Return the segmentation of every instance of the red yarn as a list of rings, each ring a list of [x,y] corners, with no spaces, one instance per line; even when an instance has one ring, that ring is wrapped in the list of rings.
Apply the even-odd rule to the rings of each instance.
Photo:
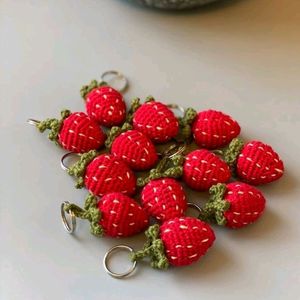
[[[140,171],[149,169],[157,163],[158,157],[154,146],[149,138],[140,132],[136,130],[130,130],[121,134],[113,141],[111,149],[111,153],[117,157],[122,159],[126,162],[128,166],[134,170]]]
[[[160,228],[160,237],[164,244],[165,249],[165,253],[170,264],[174,266],[181,266],[188,265],[199,260],[200,257],[203,256],[212,245],[215,239],[215,236],[213,231],[209,225],[195,218],[187,217],[180,217],[164,222]]]
[[[227,189],[225,194],[224,199],[230,203],[230,207],[224,214],[226,221],[226,226],[232,228],[238,228],[243,227],[256,221],[260,217],[263,212],[265,208],[265,199],[262,193],[257,189],[247,184],[239,182],[233,182],[226,185]]]
[[[162,222],[173,218],[182,216],[186,210],[187,207],[186,196],[182,186],[174,179],[170,178],[159,179],[150,181],[143,189],[141,193],[142,204],[146,212],[151,216],[157,219]]]
[[[99,223],[104,230],[105,235],[113,237],[126,237],[134,235],[142,231],[147,227],[149,222],[147,214],[145,212],[137,202],[127,196],[120,193],[111,193],[103,196],[101,200],[98,203],[98,207],[101,212],[101,219]]]
[[[195,141],[199,146],[209,149],[214,149],[223,147],[230,143],[231,140],[239,135],[241,130],[239,124],[228,115],[222,112],[213,110],[208,110],[199,112],[193,123],[192,130]]]
[[[86,97],[86,107],[87,113],[90,117],[94,119],[100,124],[104,126],[109,127],[116,126],[121,124],[125,121],[126,113],[126,106],[122,96],[119,92],[112,88],[108,86],[104,86],[93,89]]]
[[[157,143],[163,143],[168,141],[177,135],[179,130],[179,126],[178,121],[173,112],[165,105],[159,102],[155,101],[149,101],[140,106],[134,114],[133,119],[133,123],[134,129],[140,131],[150,138],[153,141]]]
[[[209,151],[204,149],[199,150],[195,150],[190,153],[186,156],[184,165],[183,166],[183,178],[186,183],[193,189],[197,190],[202,191],[208,190],[211,186],[217,183],[225,183],[230,179],[231,175],[230,170],[227,164],[217,156]]]
[[[106,137],[102,130],[95,121],[91,120],[85,113],[80,112],[76,112],[69,115],[63,122],[58,135],[58,140],[64,149],[74,152],[78,153],[82,153],[98,149],[103,145]]]
[[[136,185],[136,178],[134,174],[128,166],[121,160],[117,158],[112,155],[103,154],[96,157],[93,161],[89,163],[86,169],[84,182],[87,189],[93,194],[97,196],[101,196],[108,193],[116,192],[120,192],[129,196],[135,193]]]
[[[284,170],[284,166],[282,161],[277,153],[273,150],[271,146],[258,141],[253,141],[246,144],[243,148],[237,160],[236,170],[238,175],[242,180],[254,185],[265,184],[276,180],[280,178],[283,174]]]

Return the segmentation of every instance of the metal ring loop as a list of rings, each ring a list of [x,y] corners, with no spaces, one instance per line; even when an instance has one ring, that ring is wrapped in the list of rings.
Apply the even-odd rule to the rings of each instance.
[[[27,120],[27,123],[33,126],[35,126],[39,124],[41,122],[39,120],[33,119],[32,120],[31,118]]]
[[[184,116],[185,110],[182,106],[181,106],[177,104],[167,104],[167,108],[168,107],[172,109],[176,109],[179,110]]]
[[[103,72],[101,76],[101,80],[102,80],[108,83],[109,84],[113,81],[117,79],[118,79],[119,84],[120,82],[122,83],[123,81],[123,83],[120,88],[116,88],[118,91],[122,93],[123,92],[127,89],[129,84],[128,81],[128,80],[121,72],[113,70],[109,70],[104,72]],[[108,76],[114,76],[109,80],[105,80],[105,76],[106,78]]]
[[[108,261],[111,256],[114,253],[112,252],[116,252],[121,249],[122,250],[126,250],[131,253],[134,253],[134,249],[126,245],[117,245],[108,250],[105,255],[103,259],[103,265],[106,272],[111,276],[118,279],[123,278],[129,275],[135,270],[137,262],[135,261],[134,260],[130,269],[122,273],[116,273],[110,270],[108,266]]]
[[[197,218],[199,218],[201,214],[202,210],[202,208],[196,204],[191,202],[188,202],[187,205],[189,207],[196,210],[197,212],[198,210],[198,214]]]
[[[71,204],[67,201],[66,201],[61,204],[61,217],[63,225],[66,231],[71,234],[75,231],[76,227],[76,218],[73,212],[71,211],[68,212],[68,213],[71,217],[71,226],[69,223],[66,216],[65,212],[64,207],[66,204]]]
[[[68,171],[69,169],[69,168],[65,163],[65,159],[68,157],[73,155],[74,157],[75,155],[78,156],[80,155],[78,153],[70,152],[69,152],[64,155],[62,157],[60,161],[61,168],[65,171]]]

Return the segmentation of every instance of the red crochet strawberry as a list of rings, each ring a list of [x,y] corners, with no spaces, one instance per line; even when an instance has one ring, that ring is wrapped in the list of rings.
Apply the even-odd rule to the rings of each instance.
[[[70,213],[71,212],[78,218],[90,220],[91,233],[98,236],[122,237],[126,237],[134,235],[144,230],[148,225],[148,218],[146,213],[136,201],[120,193],[111,193],[103,196],[101,200],[98,203],[96,197],[90,194],[86,198],[84,210],[81,208],[74,204],[65,204],[64,210]]]
[[[196,143],[201,147],[209,149],[214,149],[223,147],[227,145],[231,140],[239,135],[241,130],[239,124],[228,115],[220,111],[212,110],[207,110],[199,112],[194,121],[192,128],[193,135]]]
[[[124,160],[131,169],[139,171],[147,170],[156,164],[158,158],[156,150],[153,144],[149,138],[142,133],[136,130],[128,130],[122,133],[120,133],[124,130],[124,125],[128,124],[125,123],[122,128],[116,127],[112,128],[108,139],[106,145],[110,150],[113,155],[119,158]]]
[[[151,216],[162,222],[173,218],[182,216],[186,210],[187,206],[186,196],[182,186],[175,179],[171,178],[163,178],[161,179],[153,180],[148,183],[143,189],[141,193],[142,204],[146,212]]]
[[[206,205],[202,211],[202,218],[205,220],[211,220],[220,225],[224,225],[230,228],[241,228],[256,221],[262,214],[265,208],[265,199],[262,193],[257,189],[247,184],[239,182],[233,182],[226,185],[221,183],[211,187],[209,192],[211,196],[210,200]]]
[[[94,119],[100,124],[107,127],[117,126],[124,122],[126,117],[126,106],[122,95],[117,91],[111,87],[106,85],[103,86],[103,83],[98,83],[95,79],[89,85],[85,86],[81,89],[81,93],[82,97],[86,100],[86,109],[87,113],[90,117]]]
[[[132,195],[135,191],[136,187],[136,179],[134,174],[128,166],[120,159],[108,154],[97,155],[97,151],[91,151],[81,155],[80,160],[68,169],[68,173],[78,178],[78,181],[76,185],[77,188],[81,188],[84,186],[93,194],[97,196],[102,196],[107,193],[118,192],[128,195]]]
[[[53,141],[57,144],[61,145],[65,149],[77,153],[82,153],[102,147],[104,143],[106,137],[102,130],[97,123],[90,119],[85,113],[79,112],[72,113],[68,110],[64,110],[61,112],[62,120],[54,119],[47,119],[43,121],[34,121],[34,122],[41,133],[48,129],[50,130],[48,137],[51,141]]]
[[[283,174],[284,170],[284,166],[282,161],[279,156],[272,148],[272,147],[259,141],[252,141],[245,144],[239,139],[233,139],[228,148],[223,151],[225,161],[231,166],[235,167],[236,174],[244,181],[254,185],[265,184],[276,180],[280,178]]]
[[[222,183],[226,182],[230,179],[231,175],[230,170],[226,163],[217,156],[209,151],[204,149],[199,150],[195,150],[191,152],[186,156],[184,165],[183,166],[183,178],[187,185],[196,190],[203,191],[207,190],[213,185],[217,183]]]
[[[134,112],[133,117],[133,123],[134,129],[138,130],[150,138],[153,142],[160,143],[164,143],[175,137],[178,133],[179,129],[179,124],[177,119],[172,111],[165,105],[159,102],[152,99],[142,105]]]
[[[147,243],[145,244],[144,249],[135,253],[132,258],[135,261],[142,259],[147,256],[149,256],[151,260],[151,266],[155,268],[164,269],[170,265],[177,266],[183,266],[191,264],[197,261],[202,256],[203,256],[212,245],[215,239],[215,236],[213,231],[209,225],[195,218],[187,217],[181,217],[179,218],[175,218],[165,222],[160,226],[157,224],[150,226],[145,233],[148,239]]]

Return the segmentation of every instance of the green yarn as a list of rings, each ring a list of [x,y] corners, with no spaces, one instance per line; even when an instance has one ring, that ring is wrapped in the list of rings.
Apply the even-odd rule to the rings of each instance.
[[[226,225],[226,219],[224,216],[224,212],[228,210],[230,208],[230,204],[228,201],[224,200],[224,196],[227,188],[225,184],[219,183],[217,184],[212,186],[209,191],[210,197],[209,201],[206,204],[200,213],[200,217],[199,217],[201,220],[216,223],[223,226]]]
[[[49,139],[54,142],[58,145],[59,144],[58,139],[58,135],[59,133],[64,120],[71,114],[70,110],[69,110],[66,109],[61,111],[61,118],[60,120],[53,118],[47,118],[46,120],[38,122],[36,125],[37,129],[42,133],[46,130],[48,129],[50,130],[48,136]]]
[[[223,154],[222,155],[225,161],[228,165],[232,167],[235,166],[237,158],[241,151],[244,146],[244,142],[239,138],[234,138],[230,143],[227,148],[226,148],[222,150]]]
[[[192,128],[191,126],[194,120],[197,115],[197,111],[192,108],[187,108],[185,111],[184,116],[178,118],[179,126],[179,132],[177,136],[175,137],[176,141],[180,142],[184,142],[193,141],[191,140],[192,132]]]
[[[123,127],[114,126],[111,128],[107,136],[107,138],[105,142],[105,145],[107,149],[110,149],[112,144],[116,137],[120,135],[122,133],[132,129],[132,125],[126,122],[121,126]]]
[[[153,268],[162,269],[167,269],[169,265],[168,259],[165,255],[164,246],[163,242],[159,237],[159,226],[160,225],[156,224],[151,226],[145,231],[146,238],[147,236],[147,241],[144,245],[143,249],[134,253],[131,257],[132,261],[137,261],[141,260],[146,257],[150,257],[151,265]]]
[[[130,108],[127,114],[126,121],[126,122],[131,124],[133,119],[133,116],[137,109],[141,106],[140,102],[140,98],[139,98],[135,97],[137,98],[132,99]]]
[[[77,182],[75,186],[77,188],[82,188],[84,185],[84,176],[87,165],[98,155],[98,152],[94,150],[90,150],[90,151],[81,155],[79,161],[77,162],[68,169],[67,170],[68,174],[77,178]]]
[[[97,198],[94,196],[90,194],[86,197],[84,209],[76,205],[71,203],[69,204],[65,204],[64,209],[64,211],[68,212],[72,212],[75,216],[81,219],[85,219],[89,221],[90,223],[90,231],[93,235],[98,236],[103,236],[104,232],[103,233],[103,229],[100,225],[99,222],[101,219],[101,213],[98,208],[97,205]]]
[[[89,83],[91,84],[85,85],[83,86],[80,91],[80,94],[83,99],[85,99],[88,93],[90,93],[93,89],[103,86],[107,86],[108,84],[106,82],[102,81],[98,82],[97,80],[93,80]]]
[[[155,101],[155,98],[151,95],[150,95],[146,97],[145,102],[146,103],[150,102]]]
[[[183,171],[183,167],[182,167],[184,159],[182,155],[174,155],[173,157],[169,157],[167,156],[163,157],[154,169],[151,169],[148,176],[144,178],[141,177],[137,179],[137,186],[142,187],[151,181],[156,179],[170,177],[174,178],[178,178],[182,176]]]

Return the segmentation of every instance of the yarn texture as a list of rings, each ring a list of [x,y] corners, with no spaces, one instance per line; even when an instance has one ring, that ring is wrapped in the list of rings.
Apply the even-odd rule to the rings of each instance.
[[[111,193],[106,195],[98,202],[96,197],[90,194],[87,196],[84,209],[74,204],[65,204],[64,210],[68,212],[72,212],[76,217],[90,221],[90,230],[92,234],[97,236],[126,237],[134,235],[144,230],[148,225],[148,217],[141,207],[132,199],[120,193]]]
[[[284,165],[278,154],[272,149],[272,147],[259,141],[252,141],[245,144],[239,139],[233,139],[227,148],[222,151],[224,158],[230,165],[234,167],[236,175],[242,180],[253,185],[257,185],[269,183],[279,179],[284,174]]]
[[[143,189],[141,193],[142,204],[146,212],[151,216],[162,222],[177,217],[182,216],[185,212],[187,208],[187,204],[186,197],[185,193],[181,184],[174,179],[170,178],[159,179],[150,181]]]
[[[201,147],[209,149],[214,149],[223,147],[227,145],[231,140],[239,135],[241,130],[239,124],[228,115],[220,111],[212,110],[207,110],[199,112],[193,124],[192,129],[194,138],[196,143]]]
[[[179,131],[179,124],[177,119],[172,111],[165,105],[157,101],[148,101],[142,105],[137,109],[133,115],[133,127],[147,136],[155,143],[164,143],[175,137]]]
[[[129,196],[135,193],[136,185],[136,177],[130,168],[121,160],[112,155],[107,154],[97,155],[97,151],[90,151],[90,152],[83,154],[78,162],[73,165],[68,171],[69,174],[78,178],[78,181],[76,185],[77,188],[81,188],[84,186],[93,194],[97,196],[102,196],[105,194],[113,192],[120,192]]]
[[[240,228],[248,225],[256,221],[262,214],[265,208],[265,199],[262,193],[254,187],[242,182],[233,182],[226,185],[224,184],[218,184],[211,187],[210,192],[211,197],[209,201],[205,206],[202,212],[202,216],[207,220],[210,220],[220,225],[224,225],[230,228]]]
[[[86,109],[87,113],[90,117],[94,119],[101,125],[108,127],[116,126],[121,124],[125,121],[126,115],[126,106],[122,95],[116,90],[109,86],[99,86],[91,89],[84,87],[82,89],[82,94],[86,101]],[[95,85],[92,81],[92,87]]]
[[[44,132],[45,130],[49,130],[48,138],[52,141],[61,146],[65,149],[77,153],[83,153],[89,151],[93,149],[97,149],[103,146],[106,137],[101,128],[92,120],[85,114],[81,112],[72,113],[68,110],[63,110],[61,113],[61,119],[59,120],[54,118],[52,119],[49,118],[43,121],[38,122],[36,126],[40,132]]]
[[[112,144],[111,153],[115,156],[125,161],[130,168],[138,171],[147,170],[154,166],[158,160],[157,152],[153,144],[149,138],[142,133],[136,130],[130,130],[120,134],[120,135],[116,137]]]
[[[147,214],[137,202],[127,196],[120,193],[111,193],[103,196],[101,200],[98,203],[98,209],[101,211],[102,217],[99,223],[103,228],[106,235],[113,237],[126,237],[134,235],[142,231],[147,227],[149,223]]]
[[[230,170],[227,164],[217,156],[209,151],[204,149],[199,150],[195,150],[191,152],[186,156],[185,161],[183,167],[183,178],[187,185],[193,189],[201,191],[207,191],[213,185],[217,183],[222,183],[226,182],[230,179],[231,175]]]

